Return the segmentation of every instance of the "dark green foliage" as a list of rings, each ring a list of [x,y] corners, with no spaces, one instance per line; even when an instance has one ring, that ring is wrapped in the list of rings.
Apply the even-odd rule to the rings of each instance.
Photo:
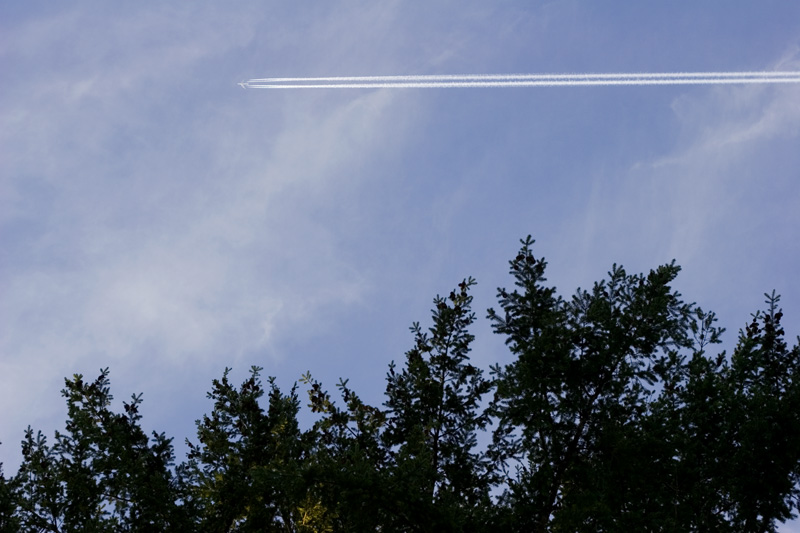
[[[543,284],[545,262],[532,256],[530,237],[510,266],[517,290],[498,290],[502,313],[488,311],[497,333],[504,334],[516,361],[504,368],[494,367],[498,389],[491,411],[499,419],[492,450],[499,461],[516,461],[518,468],[502,500],[512,517],[512,527],[518,531],[633,530],[676,531],[772,531],[797,508],[800,423],[798,404],[800,351],[785,347],[776,296],[768,297],[768,312],[756,316],[734,352],[730,366],[724,353],[710,359],[705,352],[709,344],[717,343],[723,330],[714,326],[715,316],[681,300],[669,287],[680,269],[671,263],[642,276],[630,276],[615,265],[606,280],[564,302]]]
[[[500,460],[521,460],[519,474],[511,483],[509,496],[512,507],[526,509],[516,522],[519,530],[544,531],[551,525],[565,529],[604,529],[603,521],[621,515],[605,494],[608,478],[607,468],[621,455],[639,451],[629,449],[654,392],[658,369],[666,363],[662,351],[686,347],[689,343],[686,333],[693,309],[668,288],[680,269],[675,264],[663,266],[646,276],[630,276],[615,264],[608,281],[596,283],[591,292],[579,290],[570,302],[555,296],[555,289],[543,286],[546,262],[533,256],[529,237],[517,257],[509,263],[517,288],[512,293],[500,288],[498,295],[503,314],[488,310],[496,332],[506,336],[508,346],[518,359],[506,368],[494,367],[498,388],[492,411],[499,419],[493,450]]]
[[[213,390],[207,396],[215,402],[212,414],[197,421],[198,445],[189,443],[189,461],[180,469],[188,486],[188,504],[195,510],[200,531],[215,532],[242,531],[293,531],[300,504],[306,492],[303,465],[308,447],[297,423],[299,401],[294,387],[287,396],[282,394],[271,377],[267,412],[257,402],[265,393],[259,378],[260,367],[252,367],[250,376],[238,390],[229,383],[227,368],[221,380],[213,380]]]
[[[162,434],[154,434],[150,440],[138,425],[141,418],[138,410],[142,395],[133,395],[131,403],[124,403],[125,414],[114,414],[109,408],[112,398],[109,389],[108,372],[106,368],[94,382],[84,382],[81,374],[67,380],[62,395],[67,399],[68,416],[65,433],[56,432],[52,447],[41,433],[28,429],[22,444],[23,463],[15,479],[18,485],[17,502],[17,517],[24,531],[92,532],[97,531],[161,531],[186,525],[186,517],[179,503],[181,495],[170,469],[173,461],[172,442]]]
[[[9,480],[4,477],[2,466],[0,462],[0,533],[13,533],[19,530],[20,525],[16,511],[16,504],[17,500],[16,493],[16,480],[13,478]]]
[[[473,314],[470,277],[446,297],[435,297],[430,328],[412,324],[413,344],[402,365],[389,364],[383,407],[369,406],[341,379],[336,400],[309,373],[302,377],[316,422],[304,431],[297,422],[300,408],[296,385],[284,395],[271,377],[265,390],[257,366],[238,388],[229,383],[229,370],[212,383],[210,414],[197,421],[196,444],[189,442],[188,460],[174,468],[172,443],[162,433],[147,437],[139,426],[141,395],[135,395],[122,414],[112,413],[107,369],[91,384],[78,375],[66,381],[67,425],[50,443],[29,427],[22,442],[23,462],[16,476],[5,478],[0,468],[0,531],[200,531],[204,532],[549,531],[773,532],[779,523],[793,518],[800,502],[800,345],[787,346],[776,294],[767,295],[767,305],[741,333],[732,355],[706,353],[723,332],[713,315],[684,300],[671,287],[680,269],[672,262],[643,275],[631,275],[614,264],[608,278],[566,300],[545,284],[546,261],[533,255],[530,236],[510,264],[514,290],[498,289],[499,311],[489,310],[487,316],[514,356],[511,364],[493,367],[490,381],[470,361]],[[491,445],[479,446],[479,436],[491,431]]]
[[[387,452],[380,442],[380,433],[385,423],[385,413],[379,409],[365,404],[348,386],[346,380],[340,380],[338,388],[343,401],[343,407],[339,407],[317,381],[307,373],[301,381],[311,387],[308,392],[309,406],[314,413],[319,413],[320,417],[309,432],[314,445],[313,459],[309,462],[313,475],[315,497],[309,500],[314,502],[317,518],[310,516],[310,521],[315,527],[307,531],[374,531],[389,522],[403,519],[403,510],[398,503],[398,493],[389,481]]]
[[[686,455],[686,462],[691,464],[690,472],[704,490],[701,501],[705,502],[705,511],[722,517],[729,531],[775,531],[777,521],[789,520],[798,501],[800,434],[800,379],[800,345],[789,350],[783,338],[782,313],[777,306],[779,298],[774,294],[767,296],[767,310],[754,315],[751,324],[740,335],[730,363],[721,358],[714,362],[696,356],[690,365],[689,382],[682,396],[685,405],[682,422],[688,433],[685,438],[685,447],[696,453]]]
[[[478,431],[485,428],[489,420],[487,412],[481,412],[481,399],[491,388],[491,383],[482,377],[482,371],[469,363],[470,345],[474,338],[467,330],[476,317],[471,309],[472,298],[467,291],[476,282],[471,278],[460,283],[457,291],[452,291],[448,298],[437,297],[434,301],[433,325],[426,334],[416,322],[411,329],[415,338],[415,347],[406,353],[406,366],[398,373],[394,363],[390,364],[386,387],[387,427],[383,434],[383,441],[391,452],[391,463],[394,481],[403,491],[417,496],[417,501],[410,502],[417,513],[423,512],[427,515],[426,523],[441,531],[477,530],[485,518],[482,510],[488,507],[491,472],[485,455],[475,452]]]

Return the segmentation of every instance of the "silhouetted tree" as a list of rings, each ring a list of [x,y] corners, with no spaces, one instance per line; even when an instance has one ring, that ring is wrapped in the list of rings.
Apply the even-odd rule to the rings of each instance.
[[[104,369],[94,382],[84,382],[81,374],[65,380],[66,387],[61,394],[67,399],[68,415],[65,433],[57,432],[52,446],[41,433],[28,428],[22,444],[23,461],[15,480],[18,485],[17,500],[17,515],[23,531],[85,532],[104,531],[161,531],[185,527],[189,524],[181,504],[181,494],[170,468],[174,459],[171,441],[162,434],[154,433],[151,440],[141,429],[139,409],[141,394],[132,396],[132,402],[123,404],[125,414],[113,413],[109,408],[112,398],[109,387],[108,370]]]
[[[17,504],[16,485],[15,478],[6,479],[3,472],[2,463],[0,463],[0,533],[14,533],[18,531],[20,526],[16,508]]]
[[[308,459],[306,437],[299,428],[297,418],[299,403],[295,387],[286,395],[282,394],[273,377],[269,379],[268,405],[266,411],[257,403],[265,392],[259,377],[262,368],[253,366],[248,379],[237,389],[228,380],[229,369],[225,370],[222,379],[213,381],[213,389],[207,396],[215,402],[212,412],[196,422],[198,445],[186,440],[190,450],[187,463],[182,466],[181,471],[189,493],[188,504],[196,511],[198,531],[217,532],[276,531],[302,531],[309,512],[304,466]]]
[[[387,422],[382,438],[390,451],[393,480],[416,500],[407,502],[415,516],[426,516],[423,527],[431,527],[440,531],[475,531],[485,522],[492,476],[490,465],[484,454],[476,451],[478,431],[485,429],[489,419],[481,404],[482,397],[491,389],[491,383],[482,376],[482,371],[469,363],[469,354],[474,336],[468,331],[476,316],[471,310],[472,296],[467,292],[476,282],[471,278],[461,282],[456,290],[450,292],[449,297],[435,297],[432,313],[433,325],[425,333],[417,322],[411,326],[416,346],[407,352],[405,366],[398,372],[393,362],[388,371],[386,392]]]

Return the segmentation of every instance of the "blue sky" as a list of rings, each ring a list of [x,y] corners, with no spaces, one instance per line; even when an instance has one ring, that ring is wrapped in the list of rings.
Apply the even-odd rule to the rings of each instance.
[[[243,1],[231,3],[5,2],[0,8],[0,240],[0,459],[9,473],[17,469],[22,431],[29,424],[51,435],[67,415],[58,391],[73,372],[92,376],[108,365],[117,400],[143,391],[145,426],[174,435],[181,458],[183,438],[193,436],[193,421],[211,408],[204,393],[227,365],[238,379],[255,363],[287,389],[306,369],[332,388],[341,375],[370,402],[380,403],[386,366],[411,346],[410,322],[426,323],[434,294],[447,292],[466,276],[477,277],[474,360],[483,366],[510,359],[483,319],[498,286],[510,285],[507,266],[522,237],[531,233],[549,264],[549,279],[566,295],[603,277],[615,261],[635,273],[675,259],[684,269],[677,283],[686,298],[718,313],[729,345],[772,288],[782,294],[788,336],[800,334],[800,254],[796,235],[800,222],[800,85],[280,91],[242,90],[236,83],[253,77],[375,75],[800,70],[800,3],[784,1],[652,3],[568,1],[540,2],[348,2],[299,5]]]

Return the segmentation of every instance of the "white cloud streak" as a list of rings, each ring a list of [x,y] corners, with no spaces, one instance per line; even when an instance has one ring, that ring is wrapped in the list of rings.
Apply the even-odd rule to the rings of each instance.
[[[757,84],[800,83],[800,71],[765,71],[761,72],[690,72],[668,73],[557,74],[461,75],[427,75],[308,77],[257,78],[238,83],[244,89],[353,89],[376,88],[482,88],[581,86],[708,85]]]

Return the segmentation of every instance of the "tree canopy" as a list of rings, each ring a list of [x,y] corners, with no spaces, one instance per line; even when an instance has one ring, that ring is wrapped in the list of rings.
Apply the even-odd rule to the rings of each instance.
[[[643,274],[631,274],[614,264],[607,278],[565,300],[545,282],[546,260],[533,256],[533,241],[529,236],[509,264],[514,289],[497,289],[498,310],[488,309],[487,318],[512,355],[512,362],[483,370],[470,363],[473,278],[465,279],[448,295],[435,297],[430,327],[412,324],[413,343],[401,363],[389,362],[383,404],[370,406],[342,379],[333,395],[308,372],[286,393],[256,365],[239,387],[229,382],[229,368],[211,386],[212,411],[198,420],[186,460],[176,465],[172,440],[162,433],[146,434],[141,428],[140,393],[123,404],[123,412],[113,413],[108,368],[91,382],[79,374],[65,380],[67,426],[50,440],[29,426],[22,441],[22,463],[17,473],[6,477],[0,467],[0,531],[63,532],[148,531],[248,532],[429,531],[693,531],[768,532],[794,516],[800,504],[800,339],[792,346],[786,343],[778,295],[767,293],[765,310],[756,312],[741,331],[732,354],[710,352],[723,333],[714,314],[684,300],[671,286],[681,269],[673,262]],[[306,429],[298,422],[303,387],[316,422]]]

